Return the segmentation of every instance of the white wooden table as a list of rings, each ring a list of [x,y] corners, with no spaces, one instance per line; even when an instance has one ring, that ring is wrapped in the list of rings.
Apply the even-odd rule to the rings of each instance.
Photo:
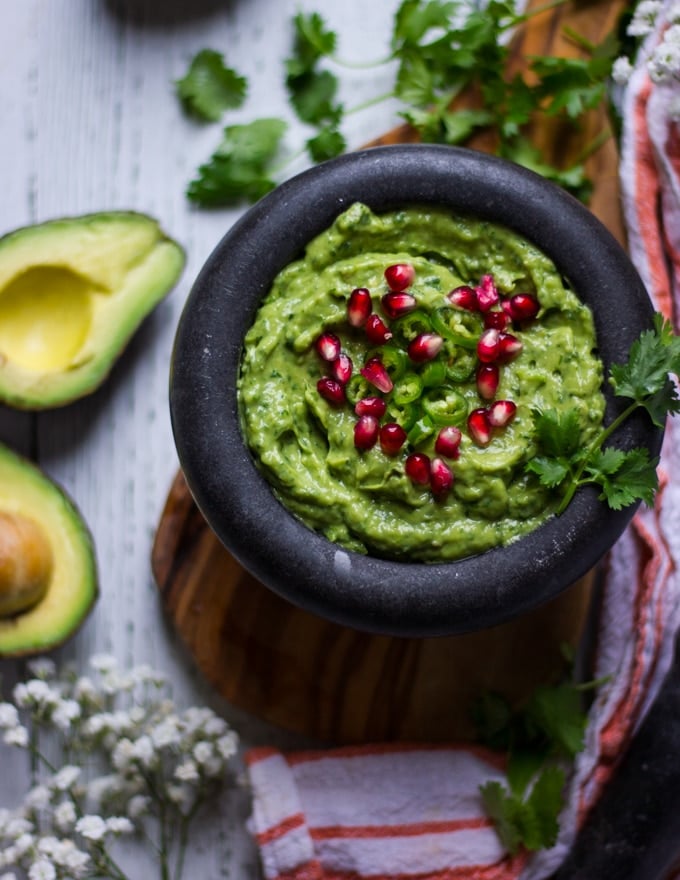
[[[184,186],[219,141],[220,125],[199,125],[183,117],[172,84],[183,75],[194,52],[207,47],[224,52],[227,62],[249,78],[250,96],[246,106],[224,121],[238,122],[265,115],[285,116],[291,125],[286,141],[292,153],[306,136],[289,111],[283,80],[283,62],[291,48],[291,18],[298,8],[319,11],[339,34],[341,55],[347,59],[368,60],[386,56],[396,0],[240,0],[0,0],[0,232],[55,217],[109,209],[131,209],[151,213],[187,249],[188,263],[179,285],[146,321],[100,391],[66,408],[36,415],[0,408],[0,441],[33,458],[71,494],[95,535],[102,592],[96,609],[77,636],[53,656],[84,665],[92,653],[111,652],[125,665],[147,662],[169,674],[179,704],[208,704],[222,713],[240,733],[244,745],[263,743],[297,745],[300,739],[263,724],[217,699],[196,673],[181,644],[163,620],[149,562],[153,536],[173,476],[178,466],[169,421],[167,396],[169,365],[175,328],[194,276],[220,237],[244,209],[199,211],[185,200]],[[257,856],[244,826],[249,799],[243,794],[226,799],[218,813],[203,822],[184,876],[206,880],[227,875],[236,880],[258,876]],[[352,148],[396,125],[395,107],[391,103],[349,117],[344,131]],[[390,88],[390,69],[343,72],[343,97],[350,106]],[[6,761],[7,751],[0,745],[0,806],[13,806],[25,788],[28,769]],[[4,689],[23,672],[23,664],[0,661]],[[139,859],[130,868],[131,877],[144,876]]]

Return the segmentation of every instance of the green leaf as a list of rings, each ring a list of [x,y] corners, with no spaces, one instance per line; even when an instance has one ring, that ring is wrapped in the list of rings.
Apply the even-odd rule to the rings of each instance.
[[[599,450],[593,455],[584,471],[590,479],[602,486],[601,500],[605,500],[612,509],[617,510],[641,500],[651,507],[654,502],[654,498],[658,488],[658,478],[657,471],[658,459],[650,460],[648,449],[638,448],[625,452],[610,448]]]
[[[233,69],[226,66],[223,56],[215,51],[206,49],[197,53],[184,77],[176,81],[177,94],[187,112],[207,121],[218,121],[225,110],[240,107],[245,100],[248,82]]]
[[[287,82],[291,103],[300,120],[311,125],[320,125],[326,123],[337,125],[342,117],[342,109],[341,105],[334,103],[338,85],[337,77],[329,71],[311,71],[296,77],[288,77]]]
[[[453,2],[442,2],[442,0],[428,0],[424,2],[420,0],[404,0],[395,13],[392,37],[392,44],[394,48],[408,46],[419,46],[429,32],[434,29],[450,30],[450,19],[456,10],[457,4]]]
[[[668,376],[672,373],[677,376],[680,372],[680,337],[674,336],[671,324],[657,312],[654,329],[644,331],[631,347],[628,362],[622,365],[612,365],[610,373],[612,384],[617,395],[629,398],[646,408],[655,424],[663,426],[665,422],[665,417],[670,413],[680,412],[680,402],[675,385]]]
[[[401,100],[416,107],[421,107],[434,102],[436,93],[432,74],[422,57],[416,53],[407,53],[402,58],[397,74],[395,88],[395,96]]]
[[[493,114],[486,110],[463,109],[451,111],[446,111],[441,115],[445,134],[445,142],[454,145],[459,144],[466,140],[473,132],[490,124],[493,120]]]
[[[313,162],[321,162],[339,155],[346,149],[346,143],[344,137],[337,129],[331,126],[327,126],[319,130],[317,135],[307,140],[306,147]]]
[[[523,841],[523,830],[525,809],[520,799],[512,795],[498,781],[492,781],[480,786],[480,792],[485,811],[493,823],[498,837],[510,854],[515,854]]]
[[[478,740],[490,748],[498,750],[507,750],[510,746],[512,735],[512,723],[513,717],[511,708],[506,698],[499,694],[491,692],[484,692],[474,703],[472,707],[472,718],[476,731]]]
[[[551,489],[558,488],[570,474],[569,462],[559,458],[554,459],[539,455],[528,461],[525,467],[526,471],[538,475],[541,485]]]
[[[573,757],[582,749],[586,717],[583,711],[581,694],[570,682],[553,687],[541,687],[535,691],[526,709],[526,722],[529,729],[539,734],[547,740],[555,753]]]
[[[212,207],[233,204],[243,200],[255,201],[275,187],[275,183],[268,170],[268,165],[275,155],[287,125],[282,119],[264,118],[245,125],[228,126],[224,130],[223,139],[210,160],[199,168],[196,177],[190,183],[187,190],[188,198],[198,204]]]
[[[506,774],[511,792],[516,795],[522,796],[526,790],[529,784],[539,771],[548,756],[549,752],[547,745],[542,747],[538,745],[514,746],[510,752]]]
[[[537,441],[540,448],[548,457],[568,459],[579,450],[581,442],[581,432],[578,414],[573,409],[562,413],[552,410],[541,411],[536,409],[533,414]]]
[[[526,807],[523,817],[523,842],[528,850],[533,851],[553,846],[556,842],[559,830],[558,818],[564,802],[563,792],[565,781],[565,773],[560,767],[550,766],[544,769],[536,781],[526,802]]]
[[[293,55],[286,63],[286,70],[289,77],[296,77],[311,72],[320,58],[332,55],[336,49],[337,36],[335,32],[327,28],[325,21],[319,13],[315,12],[309,13],[300,12],[293,17],[294,35],[294,46]]]

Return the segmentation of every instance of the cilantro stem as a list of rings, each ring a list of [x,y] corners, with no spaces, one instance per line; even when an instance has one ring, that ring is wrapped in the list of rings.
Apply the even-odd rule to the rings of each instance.
[[[395,53],[389,55],[380,59],[366,62],[354,61],[349,61],[333,54],[325,56],[331,61],[340,67],[348,69],[360,70],[376,68],[383,66],[395,60]]]
[[[585,485],[588,481],[582,479],[583,474],[592,456],[618,428],[641,405],[634,401],[621,413],[604,429],[598,434],[588,447],[572,480],[556,512],[557,516],[561,515],[571,501],[576,491],[581,485]]]
[[[394,89],[379,95],[368,99],[350,108],[345,110],[345,116],[359,112],[369,108],[391,98],[397,97]]]

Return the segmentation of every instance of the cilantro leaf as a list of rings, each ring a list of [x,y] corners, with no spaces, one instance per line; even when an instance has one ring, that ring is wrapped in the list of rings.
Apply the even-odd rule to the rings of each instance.
[[[321,128],[315,136],[307,140],[306,147],[310,156],[314,162],[320,162],[334,157],[341,154],[345,150],[346,144],[344,137],[337,129],[330,125]]]
[[[546,112],[550,115],[555,115],[564,110],[570,118],[575,119],[586,111],[599,105],[606,95],[607,77],[611,69],[611,62],[607,59],[594,59],[568,58],[552,56],[542,56],[533,59],[529,67],[539,78],[540,82],[537,91],[542,100],[546,101]]]
[[[429,31],[436,29],[449,29],[450,18],[456,9],[456,3],[443,0],[428,0],[424,3],[419,0],[403,0],[395,14],[392,38],[392,44],[393,48],[409,46],[419,46]]]
[[[268,165],[275,155],[286,128],[286,122],[275,118],[262,118],[249,124],[229,126],[224,129],[223,138],[210,160],[199,168],[195,179],[190,182],[186,193],[189,199],[203,206],[217,206],[230,204],[243,200],[255,201],[275,187],[275,183],[268,171]]]
[[[551,489],[557,488],[566,479],[570,472],[569,462],[562,458],[551,458],[539,455],[531,459],[525,466],[526,471],[536,474],[539,478],[541,485]]]
[[[654,504],[654,497],[658,487],[658,477],[656,469],[659,459],[650,460],[648,450],[644,448],[633,449],[627,452],[608,448],[604,450],[597,450],[588,462],[585,471],[589,479],[602,486],[601,500],[606,500],[611,509],[618,510],[635,502],[641,500],[650,506]]]
[[[435,102],[436,90],[433,75],[422,57],[415,53],[404,53],[397,73],[395,85],[395,96],[406,103],[419,108]]]
[[[552,409],[543,411],[535,410],[533,414],[537,440],[541,450],[549,457],[568,459],[579,450],[581,432],[578,415],[573,409],[560,413]]]
[[[314,70],[316,64],[322,57],[332,55],[335,50],[337,39],[336,33],[328,29],[324,20],[320,14],[316,12],[309,13],[299,12],[293,17],[294,35],[295,33],[293,56],[286,61],[286,69],[288,77],[296,78]]]
[[[510,854],[515,854],[523,841],[523,834],[524,806],[518,797],[510,793],[497,781],[491,781],[479,787],[485,812],[493,822],[498,837]]]
[[[304,122],[313,125],[331,122],[337,125],[342,116],[342,105],[334,103],[338,85],[337,77],[329,71],[310,71],[295,77],[288,77],[287,82],[291,103],[298,117]]]
[[[553,687],[540,687],[534,693],[525,710],[526,727],[535,736],[539,736],[549,743],[554,753],[572,758],[583,748],[583,737],[586,721],[586,717],[583,711],[581,694],[572,683],[567,682]]]
[[[212,50],[206,49],[197,53],[184,77],[175,82],[177,94],[187,112],[207,121],[218,121],[225,110],[240,107],[245,100],[247,89],[247,81],[232,68],[227,67],[221,54]]]
[[[628,363],[612,365],[610,373],[612,384],[617,395],[629,398],[647,410],[655,424],[664,427],[666,414],[680,412],[680,402],[675,385],[669,377],[669,373],[680,374],[680,338],[674,335],[670,323],[658,312],[655,316],[654,329],[644,331],[631,347]]]

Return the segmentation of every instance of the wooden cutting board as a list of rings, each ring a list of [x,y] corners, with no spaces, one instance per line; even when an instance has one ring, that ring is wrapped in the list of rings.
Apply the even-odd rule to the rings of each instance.
[[[336,744],[395,739],[438,741],[473,737],[470,707],[481,691],[493,688],[517,704],[540,683],[551,682],[565,670],[561,645],[576,646],[581,639],[591,598],[592,574],[538,610],[499,627],[464,636],[432,639],[405,639],[365,634],[325,621],[282,600],[249,575],[218,541],[197,509],[180,472],[173,483],[156,533],[151,565],[165,611],[203,675],[229,702],[271,723]],[[579,47],[564,35],[566,27],[597,44],[612,30],[625,4],[622,0],[562,6],[538,15],[518,33],[513,41],[509,73],[523,68],[527,58],[535,54],[578,55]],[[586,163],[594,187],[590,207],[623,244],[624,230],[619,204],[616,142],[611,137]],[[534,126],[531,138],[558,162],[579,155],[607,123],[604,110],[593,112],[577,135],[567,134],[559,124]],[[407,126],[401,126],[370,145],[416,141],[416,134]],[[480,137],[470,146],[490,150],[494,146]]]

